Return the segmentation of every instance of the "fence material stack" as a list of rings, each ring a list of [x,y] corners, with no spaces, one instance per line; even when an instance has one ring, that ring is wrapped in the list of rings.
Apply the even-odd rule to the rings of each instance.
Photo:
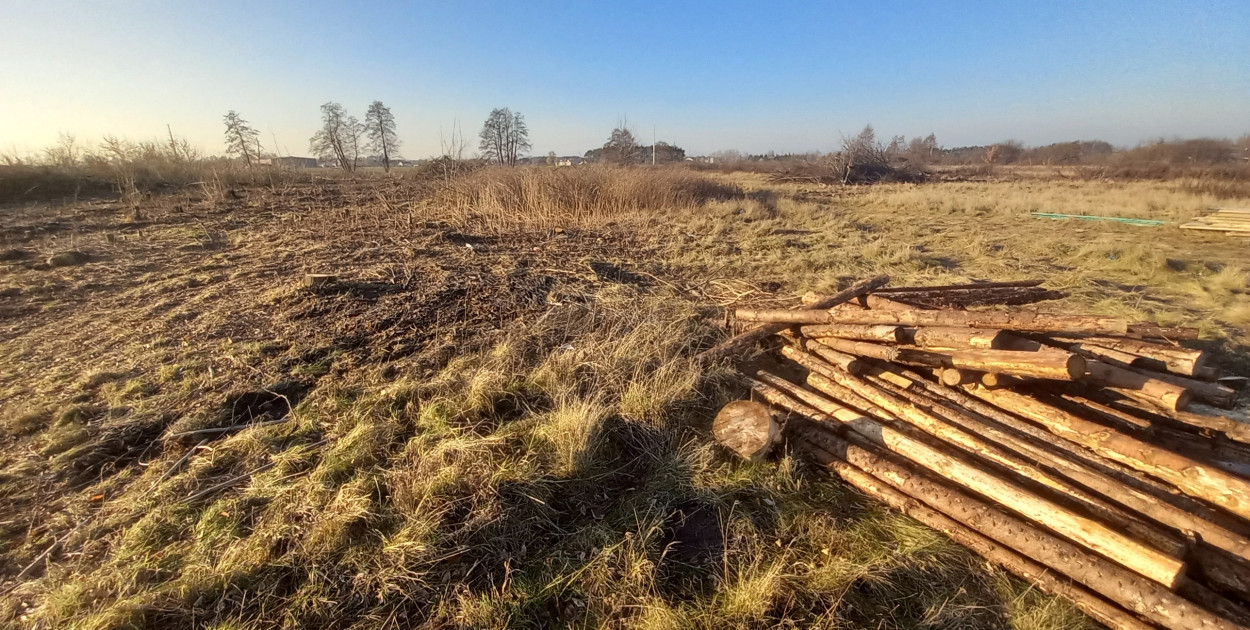
[[[1250,236],[1250,208],[1212,208],[1211,211],[1188,222],[1181,225],[1181,229],[1219,232],[1236,236]]]
[[[1223,377],[1208,365],[1208,355],[1176,342],[1196,338],[1196,331],[1087,315],[1054,315],[1017,309],[961,310],[968,306],[1021,304],[1057,296],[1032,282],[885,289],[888,279],[880,276],[830,297],[813,296],[798,310],[737,310],[737,320],[759,325],[702,355],[708,360],[729,356],[743,360],[758,341],[779,341],[777,352],[740,361],[739,377],[759,403],[736,402],[722,410],[713,426],[718,441],[747,458],[760,458],[784,438],[790,448],[866,493],[916,518],[1044,590],[1065,597],[1111,629],[1250,627],[1250,458],[1250,425],[1213,408],[1234,406],[1243,378]]]

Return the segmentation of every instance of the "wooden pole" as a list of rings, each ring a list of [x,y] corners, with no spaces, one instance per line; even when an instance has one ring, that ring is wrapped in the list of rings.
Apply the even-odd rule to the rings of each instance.
[[[940,374],[939,380],[945,385],[950,386],[957,386],[963,384],[982,383],[982,377],[984,373],[966,369],[950,368],[944,368],[939,370]]]
[[[1035,352],[1004,350],[953,350],[941,352],[921,349],[896,347],[830,337],[817,340],[822,344],[845,353],[893,362],[930,367],[950,367],[1045,379],[1074,380],[1086,373],[1086,361],[1078,355],[1058,351],[1050,352]]]
[[[876,290],[875,293],[881,294],[902,293],[933,292],[981,291],[989,289],[1010,288],[1024,288],[1040,286],[1044,280],[1025,280],[1021,281],[1007,281],[927,286],[912,286],[888,287]]]
[[[808,376],[809,385],[834,398],[842,398],[846,392],[863,397],[913,426],[943,441],[957,446],[974,456],[996,464],[1013,473],[1047,488],[1080,505],[1082,509],[1105,522],[1141,539],[1153,547],[1174,558],[1183,559],[1187,551],[1187,543],[1179,537],[1151,525],[1098,497],[1037,467],[1035,462],[1031,462],[973,431],[967,431],[926,409],[912,403],[912,397],[904,396],[900,400],[864,381],[842,374],[832,380],[820,374],[813,373]],[[823,411],[827,411],[809,400],[803,401]]]
[[[962,386],[962,389],[985,401],[1034,421],[1053,433],[1089,448],[1099,455],[1126,465],[1173,485],[1191,496],[1213,503],[1244,519],[1250,519],[1250,481],[1194,460],[1147,443],[1098,423],[1081,418],[1025,395],[1006,389],[990,389],[975,385]]]
[[[1192,630],[1196,628],[1236,630],[1237,626],[1195,605],[1158,584],[1099,557],[991,506],[970,494],[933,482],[922,474],[880,455],[867,443],[850,436],[844,439],[826,430],[808,430],[809,424],[795,422],[795,431],[833,456],[859,469],[929,507],[1040,564],[1070,578],[1122,607],[1170,630]]]
[[[1151,377],[1095,360],[1089,360],[1086,365],[1086,372],[1083,379],[1122,393],[1135,399],[1142,400],[1165,410],[1178,411],[1183,410],[1189,403],[1191,395],[1185,388]]]
[[[904,398],[955,425],[1004,447],[1033,462],[1042,469],[1067,478],[1104,497],[1177,532],[1198,534],[1201,540],[1194,550],[1209,546],[1241,559],[1250,556],[1250,538],[1205,519],[1201,514],[1171,504],[1115,476],[1113,471],[1093,466],[1055,449],[1056,439],[1047,434],[1048,440],[1036,441],[1029,436],[1019,434],[989,418],[928,392],[904,391],[869,375],[869,381],[897,396]],[[1250,583],[1250,578],[1231,582],[1239,588]]]
[[[785,329],[785,324],[772,323],[749,330],[697,355],[696,362],[705,364],[726,356],[740,352],[760,341]],[[881,275],[858,283],[849,288],[812,305],[808,309],[828,309],[884,286],[889,282],[889,276]]]
[[[1103,355],[1108,362],[1124,367],[1141,368],[1195,378],[1205,370],[1209,356],[1205,351],[1153,343],[1128,338],[1096,337],[1083,338],[1052,335],[1048,337],[1059,346],[1080,346],[1081,350],[1091,355]]]
[[[947,535],[953,540],[1049,594],[1065,598],[1086,614],[1113,630],[1152,630],[1155,626],[1140,621],[1129,613],[1103,599],[1090,590],[1066,578],[1057,576],[1056,572],[1005,545],[979,533],[971,527],[966,526],[836,457],[805,438],[796,431],[795,444],[818,464],[870,497],[874,498],[930,527]]]
[[[918,326],[963,327],[986,329],[1001,329],[1043,332],[1061,332],[1068,331],[1109,334],[1126,334],[1129,325],[1123,320],[1108,317],[1055,315],[1025,312],[920,310],[916,309],[889,311],[872,309],[868,310],[839,309],[828,311],[811,311],[805,323],[820,324],[831,323]],[[755,314],[762,318],[769,317],[769,311]]]
[[[753,390],[759,392],[756,385],[763,385],[776,393],[768,401],[776,403],[775,395],[797,399],[810,408],[818,410],[825,418],[844,424],[879,447],[897,454],[955,483],[987,497],[1032,521],[1040,524],[1171,589],[1176,587],[1184,571],[1184,563],[1121,533],[1095,520],[1077,513],[1027,490],[1012,482],[950,455],[924,441],[918,440],[888,423],[884,423],[788,383],[779,377],[761,372],[758,380],[747,378]]]
[[[873,377],[868,377],[871,382],[975,434],[992,441],[1036,463],[1039,468],[1068,479],[1129,510],[1171,529],[1158,531],[1151,527],[1144,533],[1125,529],[1149,542],[1163,538],[1166,544],[1184,544],[1177,536],[1199,536],[1194,544],[1181,557],[1192,559],[1191,570],[1198,569],[1199,576],[1207,582],[1246,601],[1250,601],[1250,564],[1244,559],[1250,552],[1250,539],[1204,519],[1192,511],[1179,508],[1131,485],[1122,482],[1106,471],[1102,471],[1049,449],[1054,441],[1034,443],[1025,437],[1006,431],[990,419],[961,407],[950,407],[943,398],[932,398],[917,392],[898,389]],[[1162,550],[1170,547],[1155,545]]]
[[[1219,407],[1228,409],[1233,407],[1236,401],[1237,395],[1236,391],[1220,384],[1186,377],[1175,374],[1149,371],[1134,367],[1124,368],[1145,377],[1171,384],[1184,389],[1190,393],[1194,399]]]
[[[898,326],[858,325],[814,325],[801,327],[800,332],[804,337],[811,338],[838,337],[838,338],[893,343],[899,343],[902,328]]]
[[[787,346],[782,348],[782,355],[794,361],[812,373],[826,376],[831,378],[840,372],[831,365],[827,363],[817,356],[794,347]],[[843,401],[856,409],[875,416],[889,420],[898,419],[893,413],[879,407],[869,400],[859,396],[848,390]]]
[[[957,291],[945,292],[941,291],[887,294],[889,298],[910,303],[942,308],[975,306],[980,305],[1023,305],[1068,297],[1065,293],[1036,287],[1032,288],[1014,288],[992,289],[977,291]]]
[[[965,348],[1002,349],[1002,340],[1005,333],[999,330],[993,330],[966,328],[940,327],[922,327],[918,328],[905,328],[902,336],[906,342],[917,346],[929,348]]]
[[[1250,559],[1250,526],[1247,522],[1174,490],[1170,484],[1166,484],[1130,466],[1102,457],[1074,441],[1053,433],[985,401],[968,394],[964,387],[952,388],[933,383],[908,370],[895,368],[895,372],[915,385],[929,397],[962,412],[1009,429],[1033,444],[1053,452],[1059,457],[1088,468],[1167,506],[1168,510],[1153,514],[1148,507],[1129,506],[1181,531],[1196,531],[1215,546]],[[1188,526],[1184,520],[1172,520],[1178,515],[1192,515],[1194,521]],[[1205,527],[1204,523],[1219,526],[1213,529]],[[1107,494],[1118,500],[1120,494]]]
[[[826,361],[852,374],[861,374],[869,367],[861,358],[835,350],[818,342],[795,336],[787,332],[781,332],[780,336],[794,346],[817,355]]]
[[[1099,397],[1104,404],[1110,407],[1131,413],[1141,413],[1161,418],[1200,431],[1214,431],[1223,433],[1228,439],[1243,443],[1250,443],[1250,423],[1239,421],[1223,416],[1202,414],[1183,411],[1168,411],[1127,398],[1115,399],[1103,392]]]
[[[1136,323],[1128,325],[1128,335],[1144,338],[1154,338],[1170,340],[1191,340],[1200,338],[1198,329],[1190,327],[1165,327],[1152,323]]]

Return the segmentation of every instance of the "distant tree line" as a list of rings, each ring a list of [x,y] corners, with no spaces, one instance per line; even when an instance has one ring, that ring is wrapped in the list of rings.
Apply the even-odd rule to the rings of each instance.
[[[836,165],[845,183],[896,178],[911,182],[914,173],[931,166],[985,166],[1007,165],[1133,167],[1146,165],[1180,167],[1250,166],[1250,134],[1234,140],[1214,138],[1158,140],[1121,150],[1102,140],[1078,140],[1029,147],[1013,139],[986,145],[942,147],[934,133],[909,138],[899,135],[879,141],[872,126],[844,139],[839,150],[829,153],[782,153],[745,154],[731,149],[691,158],[683,148],[662,140],[643,146],[624,120],[613,128],[602,145],[586,151],[582,157],[526,157],[533,145],[524,115],[506,108],[492,109],[478,135],[478,156],[484,163],[506,166],[592,162],[622,165],[692,162],[701,167],[779,171],[794,165]],[[321,126],[309,140],[309,149],[320,163],[333,165],[351,173],[363,165],[380,165],[388,172],[399,158],[401,146],[395,116],[382,101],[370,102],[362,122],[337,101],[321,105]],[[258,164],[272,164],[276,154],[266,150],[259,131],[234,109],[223,115],[225,155],[250,168]],[[62,135],[60,142],[45,151],[43,163],[67,167],[102,156],[135,155],[139,146],[160,146],[160,142],[131,145],[108,137],[99,153],[83,148],[72,136]],[[167,152],[171,159],[201,159],[185,140],[176,140],[171,132]],[[462,160],[466,143],[458,139],[459,147],[443,148],[443,159]],[[0,161],[12,164],[24,161],[16,155],[3,155]]]

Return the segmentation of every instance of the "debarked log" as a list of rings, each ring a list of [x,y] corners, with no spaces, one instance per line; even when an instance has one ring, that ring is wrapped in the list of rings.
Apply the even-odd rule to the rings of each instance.
[[[1185,569],[1183,562],[1090,518],[1059,505],[996,475],[972,465],[906,433],[891,425],[825,399],[825,408],[834,413],[819,410],[808,401],[800,402],[807,408],[819,414],[821,419],[844,424],[874,444],[897,454],[948,480],[989,498],[1035,523],[1039,523],[1063,536],[1171,589],[1178,585]],[[776,404],[788,398],[794,402],[797,391],[783,393],[774,382],[769,384],[747,377],[747,382],[755,393]]]

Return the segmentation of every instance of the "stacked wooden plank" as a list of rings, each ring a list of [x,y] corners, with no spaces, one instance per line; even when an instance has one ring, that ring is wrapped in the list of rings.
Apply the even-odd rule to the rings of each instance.
[[[1212,208],[1210,212],[1181,225],[1181,229],[1223,232],[1229,234],[1244,236],[1250,236],[1250,208]]]
[[[778,350],[740,362],[738,376],[758,402],[739,402],[724,408],[712,427],[718,441],[746,458],[761,459],[779,442],[863,491],[920,520],[1048,592],[1063,595],[1100,622],[1117,629],[1236,628],[1250,626],[1250,508],[1250,425],[1203,405],[1234,407],[1242,379],[1220,379],[1203,352],[1183,347],[1176,340],[1196,337],[1197,332],[1094,316],[1011,310],[980,311],[922,308],[891,299],[922,290],[882,290],[888,280],[882,276],[797,310],[737,310],[738,321],[761,323],[739,338],[780,341]],[[742,345],[733,339],[707,355],[742,359],[747,358]],[[992,291],[1002,287],[931,287],[930,293]]]

